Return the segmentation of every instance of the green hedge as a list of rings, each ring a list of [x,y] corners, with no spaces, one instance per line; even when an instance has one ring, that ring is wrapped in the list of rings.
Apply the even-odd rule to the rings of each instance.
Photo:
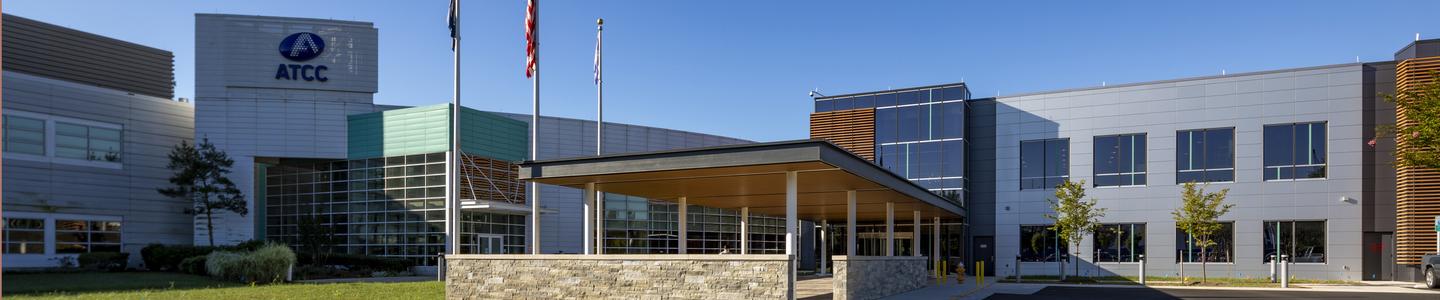
[[[178,271],[189,274],[200,275],[208,275],[206,265],[208,254],[206,255],[196,256],[184,259],[179,265]]]
[[[311,255],[301,255],[300,265],[328,265],[343,266],[349,269],[356,270],[362,270],[386,272],[403,272],[409,270],[413,262],[407,260],[398,258],[371,256],[351,254],[330,254],[323,257],[323,262],[318,262],[311,261]]]
[[[125,270],[128,264],[129,253],[109,252],[92,252],[80,254],[77,260],[80,267],[86,269],[92,270],[121,271]]]
[[[265,245],[266,241],[252,240],[232,246],[225,246],[213,247],[207,246],[173,245],[152,244],[145,247],[141,250],[142,259],[146,268],[153,271],[181,271],[180,266],[183,260],[194,257],[207,255],[216,250],[239,251],[254,251]]]
[[[214,251],[205,258],[205,270],[212,276],[224,279],[248,283],[268,283],[283,282],[296,260],[295,254],[288,246],[280,244],[266,244],[253,251],[247,252],[223,251]]]

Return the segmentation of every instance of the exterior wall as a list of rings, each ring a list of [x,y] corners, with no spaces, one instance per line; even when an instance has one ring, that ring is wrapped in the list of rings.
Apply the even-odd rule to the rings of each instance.
[[[8,71],[3,73],[4,114],[31,117],[84,124],[105,124],[121,127],[121,163],[55,158],[52,145],[49,156],[30,156],[5,152],[3,180],[4,213],[5,217],[94,218],[121,221],[121,251],[131,253],[131,266],[140,266],[139,249],[150,243],[188,244],[192,241],[192,218],[182,212],[190,203],[161,195],[155,190],[169,185],[168,154],[174,145],[193,140],[193,108],[190,104],[149,96]],[[52,266],[51,255],[5,254],[3,264],[6,268]],[[53,145],[53,127],[46,141]],[[51,245],[46,252],[53,253],[55,249]]]
[[[365,114],[352,115],[348,117],[349,143],[349,157],[353,159],[444,152],[448,152],[450,145],[449,132],[451,114],[447,103],[413,108],[397,109]],[[487,112],[464,108],[462,112],[461,145],[463,152],[469,155],[476,155],[514,162],[523,161],[528,155],[528,125],[524,122]]]
[[[229,154],[236,162],[230,177],[244,193],[251,212],[256,210],[256,157],[343,159],[347,157],[347,115],[376,111],[371,99],[377,88],[378,31],[371,23],[314,19],[209,14],[196,14],[196,61],[195,138],[208,140]],[[286,36],[299,32],[312,32],[323,38],[327,45],[320,56],[304,62],[290,61],[277,52],[277,47]],[[226,213],[216,221],[216,243],[231,244],[260,237],[253,217]],[[277,66],[284,64],[327,65],[326,82],[276,79]],[[196,243],[208,241],[206,234],[197,231],[194,237]]]
[[[167,51],[33,20],[5,13],[0,44],[5,56],[3,69],[88,85],[130,92],[168,99],[174,96],[173,54]]]
[[[1231,189],[1227,201],[1237,206],[1220,219],[1235,222],[1235,263],[1211,263],[1209,275],[1225,277],[1267,277],[1269,268],[1262,262],[1262,222],[1272,220],[1326,220],[1326,263],[1298,263],[1291,269],[1298,278],[1361,280],[1361,233],[1363,214],[1360,203],[1371,201],[1363,195],[1362,153],[1368,133],[1362,123],[1364,107],[1361,64],[1338,65],[1004,97],[996,99],[996,201],[997,276],[1013,274],[1020,225],[1050,224],[1042,215],[1050,212],[1046,199],[1053,196],[1054,189],[1019,189],[1019,147],[1021,140],[1070,138],[1070,179],[1092,181],[1092,146],[1094,136],[1143,132],[1147,134],[1148,187],[1088,188],[1088,193],[1109,211],[1103,223],[1145,223],[1150,275],[1171,276],[1177,274],[1175,225],[1169,213],[1179,205],[1180,185],[1175,184],[1176,130],[1235,127],[1235,183],[1209,183],[1207,190]],[[1328,121],[1328,179],[1262,182],[1262,128],[1269,123]],[[1023,263],[1025,274],[1055,273],[1055,263]],[[1101,263],[1099,267],[1118,274],[1134,274],[1133,263]],[[1080,255],[1088,261],[1092,254],[1090,236],[1081,243]],[[1096,271],[1086,262],[1080,273]]]
[[[896,256],[892,257],[874,256],[834,256],[834,273],[832,281],[834,299],[851,299],[856,300],[877,299],[922,288],[928,285],[929,277],[927,266],[929,258],[914,256]]]
[[[542,208],[556,212],[543,214],[541,221],[542,241],[541,250],[545,253],[582,253],[582,210],[583,202],[581,190],[557,186],[541,185],[540,190]],[[606,122],[604,153],[640,152],[746,143],[751,141],[676,130]],[[595,121],[550,117],[542,117],[539,128],[539,159],[555,159],[595,155]],[[530,115],[499,113],[506,116],[529,123]]]
[[[558,299],[784,299],[788,292],[790,263],[785,255],[613,255],[597,256],[570,255],[458,255],[447,257],[446,299],[519,299],[523,298]]]

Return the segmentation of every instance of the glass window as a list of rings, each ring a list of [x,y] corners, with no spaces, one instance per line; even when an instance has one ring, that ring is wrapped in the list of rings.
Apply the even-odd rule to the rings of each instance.
[[[912,104],[918,103],[919,99],[918,92],[912,92],[903,92],[895,94],[897,98],[897,105],[901,105]]]
[[[1234,249],[1233,236],[1233,222],[1221,222],[1221,229],[1216,232],[1212,238],[1212,240],[1215,244],[1205,249],[1206,254],[1205,257],[1201,256],[1202,248],[1185,232],[1177,228],[1176,230],[1177,244],[1177,262],[1200,262],[1203,257],[1206,262],[1233,262],[1233,253]]]
[[[55,122],[55,157],[98,161],[117,162],[121,161],[121,131],[116,129],[80,125],[60,122]]]
[[[940,100],[961,100],[968,99],[968,90],[964,87],[952,87],[950,88],[945,88],[941,90],[942,95]]]
[[[41,219],[9,218],[5,218],[3,224],[3,237],[0,237],[4,244],[3,253],[8,254],[45,254],[45,243],[44,239],[45,231],[45,220]]]
[[[876,144],[890,143],[898,141],[897,132],[896,128],[898,124],[898,115],[899,109],[895,108],[888,108],[884,109],[878,109],[875,111],[876,117]]]
[[[1062,256],[1068,253],[1068,246],[1060,242],[1058,235],[1049,225],[1022,225],[1020,228],[1020,260],[1026,262],[1050,262],[1059,261]]]
[[[1097,262],[1139,262],[1139,255],[1144,255],[1146,247],[1145,242],[1145,224],[1102,224],[1094,233],[1093,252]]]
[[[870,108],[875,107],[874,102],[874,98],[871,96],[860,96],[858,97],[854,97],[852,101],[851,108]]]
[[[922,137],[919,135],[922,116],[922,108],[926,106],[910,106],[897,108],[899,113],[897,128],[898,132],[897,141],[911,141],[918,140]]]
[[[881,107],[892,106],[896,105],[896,98],[895,94],[881,94],[879,95],[875,95],[874,97],[875,107]]]
[[[966,102],[949,102],[951,103],[938,104],[941,112],[938,117],[943,120],[942,130],[939,130],[939,138],[945,139],[954,138],[964,138],[965,108]]]
[[[56,253],[119,252],[121,243],[121,223],[117,221],[59,220],[55,220],[55,227]]]
[[[1216,129],[1206,129],[1178,131],[1176,139],[1176,164],[1177,168],[1176,183],[1195,182],[1227,182],[1234,181],[1234,128],[1218,128]]]
[[[1264,253],[1261,261],[1270,262],[1272,254],[1289,255],[1292,262],[1303,263],[1322,263],[1326,262],[1325,252],[1326,244],[1325,221],[1265,221],[1264,226]]]
[[[1138,186],[1145,185],[1147,180],[1146,163],[1146,134],[1127,134],[1125,135],[1099,136],[1094,138],[1094,186]]]
[[[1050,139],[1044,140],[1021,141],[1021,189],[1048,189],[1053,188],[1068,178],[1069,139]]]
[[[1281,180],[1311,178],[1326,178],[1326,122],[1321,122],[1266,125],[1264,129],[1264,180]]]
[[[906,149],[908,144],[894,144],[890,145],[883,145],[879,146],[877,156],[879,160],[877,163],[893,173],[903,176],[908,171],[908,167],[906,161],[907,154]]]
[[[39,155],[45,155],[45,120],[5,115],[3,118],[4,136],[3,148],[5,152]]]
[[[943,162],[941,154],[942,146],[940,142],[924,142],[911,144],[910,150],[913,154],[910,159],[911,169],[908,178],[935,178],[941,176],[941,170]]]
[[[965,141],[961,140],[953,140],[941,142],[942,146],[941,174],[942,177],[964,177],[965,155]]]

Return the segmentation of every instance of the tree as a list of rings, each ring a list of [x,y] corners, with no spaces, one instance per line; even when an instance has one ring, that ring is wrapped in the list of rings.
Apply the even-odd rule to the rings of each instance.
[[[226,153],[218,149],[205,138],[201,143],[194,145],[183,142],[172,149],[167,167],[175,173],[168,180],[174,186],[156,190],[163,195],[178,199],[191,201],[191,206],[185,209],[185,213],[193,215],[204,215],[210,246],[214,246],[214,213],[228,211],[244,216],[248,213],[245,201],[241,192],[232,181],[226,178],[234,162]]]
[[[1214,193],[1206,193],[1203,188],[1198,188],[1194,182],[1187,182],[1183,186],[1181,207],[1172,212],[1177,228],[1189,235],[1194,244],[1200,246],[1201,250],[1202,278],[1201,283],[1205,282],[1208,275],[1206,268],[1208,260],[1208,248],[1215,245],[1214,236],[1224,225],[1217,220],[1232,208],[1234,204],[1225,204],[1224,200],[1229,190],[1228,188]]]
[[[1433,169],[1440,169],[1440,80],[1433,80],[1415,88],[1404,89],[1393,95],[1385,95],[1386,100],[1396,105],[1400,125],[1380,127],[1378,135],[1394,134],[1400,146],[1396,148],[1395,154],[1398,164]],[[1440,78],[1440,73],[1431,73],[1432,78]],[[1374,147],[1375,140],[1369,142]]]
[[[1074,182],[1067,179],[1056,187],[1055,198],[1049,200],[1053,214],[1044,215],[1055,222],[1050,228],[1056,232],[1062,241],[1070,245],[1075,252],[1074,258],[1079,258],[1079,244],[1085,235],[1093,232],[1100,226],[1099,219],[1105,216],[1105,208],[1097,208],[1098,201],[1094,199],[1085,200],[1085,181]],[[1078,275],[1078,261],[1074,266],[1075,274]]]
[[[332,227],[326,225],[316,216],[301,216],[297,225],[297,237],[301,255],[309,255],[311,263],[317,265],[324,265],[338,242],[338,240]]]

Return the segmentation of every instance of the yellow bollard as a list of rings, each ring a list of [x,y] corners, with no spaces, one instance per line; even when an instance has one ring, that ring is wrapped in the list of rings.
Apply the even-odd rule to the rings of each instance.
[[[984,261],[977,261],[976,265],[977,265],[976,273],[977,275],[977,286],[984,286],[984,276],[983,276],[985,268]]]

